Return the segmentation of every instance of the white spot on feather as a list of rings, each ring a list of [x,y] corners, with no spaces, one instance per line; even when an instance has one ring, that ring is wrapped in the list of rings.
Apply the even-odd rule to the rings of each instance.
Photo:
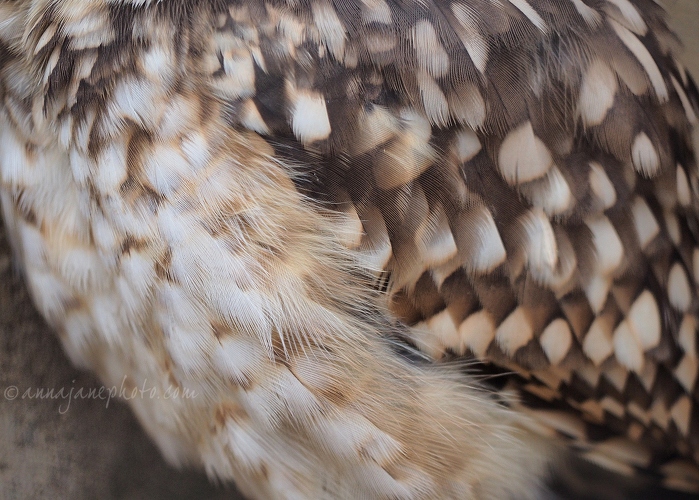
[[[636,403],[632,401],[627,406],[627,408],[629,415],[633,416],[647,427],[650,425],[650,418],[646,411],[642,408]],[[631,434],[628,435],[631,436]]]
[[[42,34],[33,50],[33,55],[36,56],[48,43],[54,36],[57,30],[57,24],[52,23]]]
[[[86,49],[109,45],[114,38],[115,34],[113,29],[104,12],[100,9],[86,9],[81,7],[79,12],[72,12],[69,19],[63,18],[60,14],[56,17],[62,20],[61,28],[66,37],[71,50],[78,51]]]
[[[692,402],[687,395],[682,395],[670,410],[670,415],[680,431],[684,436],[688,436],[690,428],[691,420]]]
[[[289,11],[274,10],[275,17],[278,19],[277,23],[281,34],[290,41],[293,46],[298,46],[303,42],[305,37],[306,37],[307,23],[303,22]]]
[[[22,250],[23,265],[30,266],[36,270],[48,270],[46,240],[36,226],[22,222],[17,225],[19,242]]]
[[[677,193],[677,199],[680,205],[687,207],[691,205],[692,197],[688,179],[684,169],[681,165],[678,164],[676,173]]]
[[[154,261],[147,253],[133,250],[122,256],[120,263],[120,269],[122,274],[117,280],[117,288],[124,304],[126,305],[133,317],[137,317],[137,313],[140,313],[149,303],[148,299],[152,289],[156,281],[156,275]]]
[[[267,313],[266,301],[263,295],[254,291],[245,291],[240,289],[231,281],[222,281],[218,287],[209,290],[206,295],[211,307],[230,325],[240,332],[255,338],[266,348],[271,358],[273,350],[272,344],[273,327]]]
[[[184,179],[189,179],[191,169],[189,163],[176,148],[171,145],[166,144],[156,143],[153,148],[144,164],[144,169],[145,177],[156,192],[166,197],[171,196],[181,185]]]
[[[426,267],[431,268],[439,266],[445,263],[457,255],[458,250],[446,216],[442,214],[435,230],[425,237],[421,242],[424,247],[424,261]]]
[[[241,121],[242,125],[251,130],[264,135],[269,134],[269,129],[263,119],[257,107],[252,99],[248,99],[243,105],[241,111]]]
[[[645,132],[640,132],[635,138],[632,147],[632,159],[635,170],[647,177],[652,177],[657,173],[660,167],[660,159],[657,151],[652,142]]]
[[[150,81],[157,85],[164,85],[169,86],[172,82],[175,76],[176,70],[175,65],[177,60],[170,51],[165,47],[159,44],[153,44],[150,48],[141,54],[140,69]]]
[[[258,383],[244,391],[240,391],[240,401],[246,411],[255,423],[255,427],[259,432],[260,428],[267,430],[277,428],[283,421],[287,420],[287,409],[278,394],[277,381],[283,368],[276,366],[270,366],[268,363],[264,381],[267,383]]]
[[[444,347],[457,350],[460,348],[461,344],[460,336],[448,309],[444,309],[444,310],[428,319],[426,323],[428,328]]]
[[[653,86],[657,96],[661,103],[665,103],[669,98],[668,90],[663,77],[658,67],[649,51],[643,44],[631,31],[612,19],[608,19],[609,23],[622,41],[644,68]]]
[[[200,237],[206,237],[206,235],[194,217],[178,210],[170,204],[164,204],[158,211],[156,223],[158,227],[158,232],[165,242],[172,245],[176,245],[185,244],[193,239]]]
[[[578,105],[578,112],[583,119],[583,123],[587,126],[595,126],[601,124],[609,111],[613,105],[615,96],[618,89],[618,84],[616,76],[609,66],[599,59],[595,59],[588,67],[582,82]]]
[[[321,404],[309,389],[304,386],[294,374],[287,370],[282,370],[279,378],[276,382],[278,395],[285,405],[290,415],[296,420],[304,423],[319,413],[322,409]]]
[[[126,162],[128,144],[126,139],[110,141],[107,146],[100,154],[96,162],[97,167],[93,173],[92,180],[97,191],[103,194],[111,194],[117,192],[120,187],[127,179],[127,160]]]
[[[385,0],[361,0],[364,7],[362,10],[362,20],[366,25],[374,22],[382,24],[391,25],[393,21],[391,11],[389,6]]]
[[[218,339],[219,346],[213,351],[212,356],[213,365],[220,375],[240,385],[244,386],[253,383],[264,369],[268,359],[265,351],[256,339],[242,335],[224,335]]]
[[[661,337],[661,321],[660,312],[655,299],[650,291],[644,290],[633,303],[627,315],[627,319],[628,323],[643,349],[648,350],[654,348],[659,344]]]
[[[671,240],[676,246],[680,245],[682,239],[682,235],[678,219],[676,215],[673,211],[666,210],[663,213],[666,229]]]
[[[630,327],[627,321],[622,321],[616,329],[613,336],[614,350],[616,357],[619,362],[630,370],[637,372],[642,370],[644,363],[644,357],[643,350],[636,336]]]
[[[64,320],[63,328],[66,334],[63,342],[63,346],[71,362],[81,368],[88,370],[90,369],[90,341],[95,341],[94,330],[94,324],[90,315],[85,310],[74,310],[68,312]]]
[[[123,334],[125,320],[119,297],[114,293],[106,292],[108,293],[94,293],[87,297],[88,305],[96,329],[110,346],[116,346],[125,341]]]
[[[682,312],[687,312],[691,306],[692,300],[692,294],[688,278],[681,264],[677,261],[672,267],[669,274],[667,289],[668,289],[668,299],[673,307]]]
[[[582,16],[588,26],[593,27],[598,27],[602,20],[601,14],[594,9],[585,4],[582,0],[571,0],[579,14]]]
[[[193,169],[200,169],[206,166],[211,157],[210,147],[209,142],[205,134],[206,131],[193,131],[182,138],[182,141],[181,145],[182,151]]]
[[[470,160],[480,152],[482,148],[480,141],[476,133],[469,129],[462,129],[456,134],[455,141],[455,147],[459,161],[464,163]]]
[[[585,294],[594,313],[600,313],[606,302],[611,285],[611,281],[608,277],[595,273],[584,287]]]
[[[421,99],[427,116],[431,123],[441,127],[446,126],[449,118],[449,108],[446,97],[437,83],[426,71],[419,70],[415,73],[420,92]]]
[[[638,236],[639,242],[643,251],[660,232],[660,227],[646,201],[638,195],[634,200],[631,208],[636,232]]]
[[[292,123],[293,132],[302,143],[308,144],[318,140],[326,139],[331,134],[331,128],[327,112],[326,103],[322,95],[316,92],[304,90],[299,90],[295,95],[293,100]]]
[[[96,61],[98,56],[96,51],[90,51],[81,57],[74,63],[72,79],[68,90],[67,101],[67,107],[69,108],[75,105],[77,101],[77,93],[83,80],[88,78]],[[66,131],[62,134],[69,138],[70,131]]]
[[[528,18],[531,23],[535,26],[543,33],[547,33],[548,29],[544,21],[541,17],[531,5],[525,0],[510,0],[510,3],[513,5]]]
[[[181,94],[177,94],[170,97],[162,116],[158,133],[159,137],[165,140],[179,136],[188,128],[192,126],[192,118],[197,116],[198,112],[198,107],[195,100]]]
[[[358,247],[361,243],[363,232],[363,225],[353,204],[349,204],[349,206],[342,210],[337,219],[333,229],[342,245],[353,249]]]
[[[114,90],[112,99],[108,102],[109,115],[106,119],[107,123],[130,119],[139,124],[148,128],[155,128],[159,122],[165,108],[160,101],[162,88],[144,79],[126,78],[117,82]],[[104,125],[105,129],[110,125]],[[114,127],[118,131],[119,127]]]
[[[79,245],[67,245],[65,243],[61,245],[52,244],[49,248],[50,261],[61,276],[72,288],[82,293],[88,293],[88,290],[95,291],[103,288],[109,284],[110,274],[101,256],[91,247]]]
[[[324,41],[333,57],[338,61],[342,61],[344,55],[346,38],[345,29],[334,8],[329,4],[321,0],[316,0],[312,5],[313,18],[320,33],[322,41]]]
[[[496,332],[495,328],[496,326],[492,316],[486,310],[481,310],[471,314],[461,323],[458,330],[462,347],[459,352],[460,354],[464,353],[466,348],[470,349],[479,359],[484,359],[486,354],[487,349],[494,337]]]
[[[533,327],[529,315],[523,307],[518,307],[501,323],[496,332],[495,338],[501,348],[506,354],[510,356],[514,355],[517,350],[527,344],[533,337]]]
[[[539,341],[543,350],[552,364],[558,364],[567,354],[572,344],[572,334],[567,321],[561,318],[557,318],[549,324],[541,335]]]
[[[434,78],[440,77],[445,75],[449,68],[449,56],[439,40],[431,22],[423,19],[417,22],[413,27],[410,34],[413,47],[414,47],[419,67],[425,70]]]
[[[487,273],[505,261],[506,257],[506,251],[492,215],[485,206],[478,206],[460,219],[461,226],[455,233],[458,239],[456,244],[465,255],[464,266],[470,271],[476,273]]]
[[[498,167],[504,179],[511,185],[515,185],[537,179],[545,175],[553,164],[551,154],[546,146],[534,133],[531,122],[527,122],[508,133],[500,148],[498,159]]]
[[[392,247],[385,222],[382,215],[377,208],[372,207],[364,214],[363,227],[366,234],[362,241],[359,252],[359,258],[365,268],[375,272],[380,272],[384,269],[392,255]]]
[[[396,47],[398,40],[394,34],[390,33],[373,31],[366,34],[363,41],[365,49],[372,55],[380,55],[382,58]],[[344,64],[348,65],[347,62]]]
[[[674,370],[675,376],[688,393],[692,393],[696,384],[697,379],[697,375],[699,372],[699,365],[696,356],[692,356],[685,354],[681,361]]]
[[[483,125],[486,115],[486,107],[485,102],[479,90],[475,85],[464,83],[457,88],[448,93],[447,98],[450,114],[453,119],[460,123],[466,124],[473,129],[478,129]]]
[[[622,18],[614,17],[614,18],[636,34],[640,36],[645,36],[648,30],[647,26],[638,10],[627,0],[608,0],[606,1],[616,6],[622,14]]]
[[[18,187],[38,184],[41,179],[41,172],[31,160],[26,157],[26,153],[25,142],[17,133],[16,127],[12,126],[8,120],[3,117],[0,128],[0,181],[9,185]]]
[[[403,109],[400,113],[400,123],[402,130],[397,139],[382,149],[374,169],[374,173],[378,187],[382,189],[390,189],[412,181],[431,165],[436,158],[436,153],[429,143],[431,136],[431,125],[425,117],[413,110]]]
[[[605,317],[598,317],[592,323],[583,341],[583,350],[586,356],[597,366],[610,356],[614,349],[612,342],[611,327],[609,323],[609,319]]]
[[[236,99],[242,97],[248,97],[255,93],[255,72],[254,65],[251,53],[247,50],[231,49],[226,51],[222,54],[223,60],[223,67],[227,77],[215,80],[215,88],[221,91],[225,98]]]
[[[624,254],[622,242],[613,226],[607,217],[603,216],[597,216],[599,217],[587,219],[586,224],[592,233],[594,246],[596,253],[598,269],[604,275],[608,275],[614,272],[621,263]]]
[[[611,207],[616,203],[617,197],[616,192],[612,183],[602,166],[596,162],[590,162],[590,168],[589,179],[591,190],[595,195],[603,204],[604,209],[607,209]]]
[[[229,418],[226,422],[224,430],[225,434],[220,433],[217,438],[227,443],[227,447],[235,459],[236,463],[242,468],[249,471],[259,471],[263,470],[265,462],[269,459],[269,452],[265,449],[264,445],[259,443],[263,438],[259,437],[254,432],[248,425],[242,425]]]
[[[445,280],[449,277],[458,269],[463,266],[461,260],[458,255],[440,265],[433,267],[430,271],[434,284],[440,289]]]
[[[389,111],[386,107],[374,104],[371,108],[360,113],[357,119],[357,123],[359,130],[358,137],[356,143],[350,145],[353,149],[355,154],[361,154],[371,150],[392,138],[399,130],[399,122],[397,117]]]
[[[489,45],[486,39],[481,33],[479,28],[480,20],[473,15],[472,10],[458,2],[453,2],[451,5],[452,12],[461,25],[462,29],[456,31],[470,57],[477,69],[484,75],[488,61],[489,53]]]
[[[571,206],[573,202],[573,197],[568,183],[558,167],[554,165],[549,171],[544,178],[537,181],[533,181],[531,186],[522,186],[522,192],[530,201],[535,207],[539,207],[549,216],[559,215],[567,211]]]
[[[558,410],[535,409],[523,408],[523,411],[548,428],[552,428],[559,432],[575,437],[581,440],[584,439],[586,433],[584,424],[578,417],[570,413]]]
[[[558,247],[555,235],[552,227],[546,215],[539,209],[536,208],[529,211],[520,221],[526,239],[525,254],[528,265],[529,271],[536,280],[545,283],[555,272],[558,261]]]
[[[38,310],[47,318],[51,319],[55,319],[64,315],[65,308],[72,296],[68,286],[61,280],[57,276],[55,272],[42,272],[28,268],[26,273],[30,289]]]
[[[380,463],[385,461],[389,462],[401,453],[401,445],[389,435],[380,430],[369,421],[357,413],[349,412],[340,417],[323,419],[319,424],[317,436],[331,449],[333,454],[343,458],[353,460],[364,451],[370,454],[370,458],[376,460]]]
[[[430,329],[426,322],[422,321],[410,328],[409,333],[411,340],[417,348],[428,356],[433,359],[440,359],[444,353],[444,347],[439,340]]]

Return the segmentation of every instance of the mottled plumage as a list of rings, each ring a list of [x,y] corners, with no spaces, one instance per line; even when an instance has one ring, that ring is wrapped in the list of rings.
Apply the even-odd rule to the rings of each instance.
[[[623,475],[646,474],[675,489],[699,490],[699,366],[697,342],[699,263],[699,181],[696,158],[699,91],[678,60],[679,42],[666,26],[662,9],[652,0],[200,0],[196,1],[0,0],[0,198],[11,241],[40,312],[58,332],[72,361],[95,371],[107,383],[195,389],[197,399],[132,399],[133,410],[170,462],[196,464],[215,477],[235,481],[245,494],[259,498],[492,498],[538,496],[556,458],[570,451]]]

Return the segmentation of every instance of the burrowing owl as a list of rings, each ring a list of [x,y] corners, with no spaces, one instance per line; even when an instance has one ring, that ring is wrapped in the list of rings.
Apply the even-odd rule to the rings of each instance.
[[[640,472],[676,489],[699,489],[699,397],[697,343],[699,260],[699,179],[692,136],[698,113],[698,90],[676,57],[679,44],[664,23],[662,8],[646,0],[0,0],[0,193],[5,222],[38,309],[58,333],[73,362],[96,372],[106,384],[194,390],[196,398],[134,398],[129,403],[169,462],[196,464],[255,498],[473,498],[538,497],[557,458],[573,453],[625,476]]]

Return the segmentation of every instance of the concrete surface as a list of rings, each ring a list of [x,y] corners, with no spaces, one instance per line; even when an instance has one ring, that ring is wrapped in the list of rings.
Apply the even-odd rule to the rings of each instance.
[[[64,399],[22,399],[25,389],[48,388],[100,388],[99,382],[91,375],[74,369],[66,359],[57,340],[47,328],[32,307],[25,287],[12,271],[9,250],[0,223],[0,499],[26,498],[117,499],[211,499],[236,498],[235,490],[211,486],[203,474],[191,471],[178,471],[167,466],[147,437],[143,433],[125,405],[113,400],[107,409],[103,400],[72,400],[66,412]],[[695,76],[699,77],[699,0],[665,0],[672,15],[671,23],[681,34],[686,47],[685,60]],[[13,385],[19,392],[17,398],[10,401]]]

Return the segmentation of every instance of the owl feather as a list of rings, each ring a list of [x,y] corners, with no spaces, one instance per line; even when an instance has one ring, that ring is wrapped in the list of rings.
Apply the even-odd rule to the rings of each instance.
[[[698,379],[699,188],[695,153],[699,91],[678,59],[680,44],[666,26],[662,9],[652,0],[174,0],[150,1],[0,0],[0,197],[5,223],[37,308],[55,329],[73,362],[96,372],[107,385],[191,391],[193,398],[132,398],[128,402],[165,457],[174,464],[193,464],[255,498],[539,498],[557,458],[573,455],[633,479],[644,475],[669,488],[699,490],[699,388]]]

